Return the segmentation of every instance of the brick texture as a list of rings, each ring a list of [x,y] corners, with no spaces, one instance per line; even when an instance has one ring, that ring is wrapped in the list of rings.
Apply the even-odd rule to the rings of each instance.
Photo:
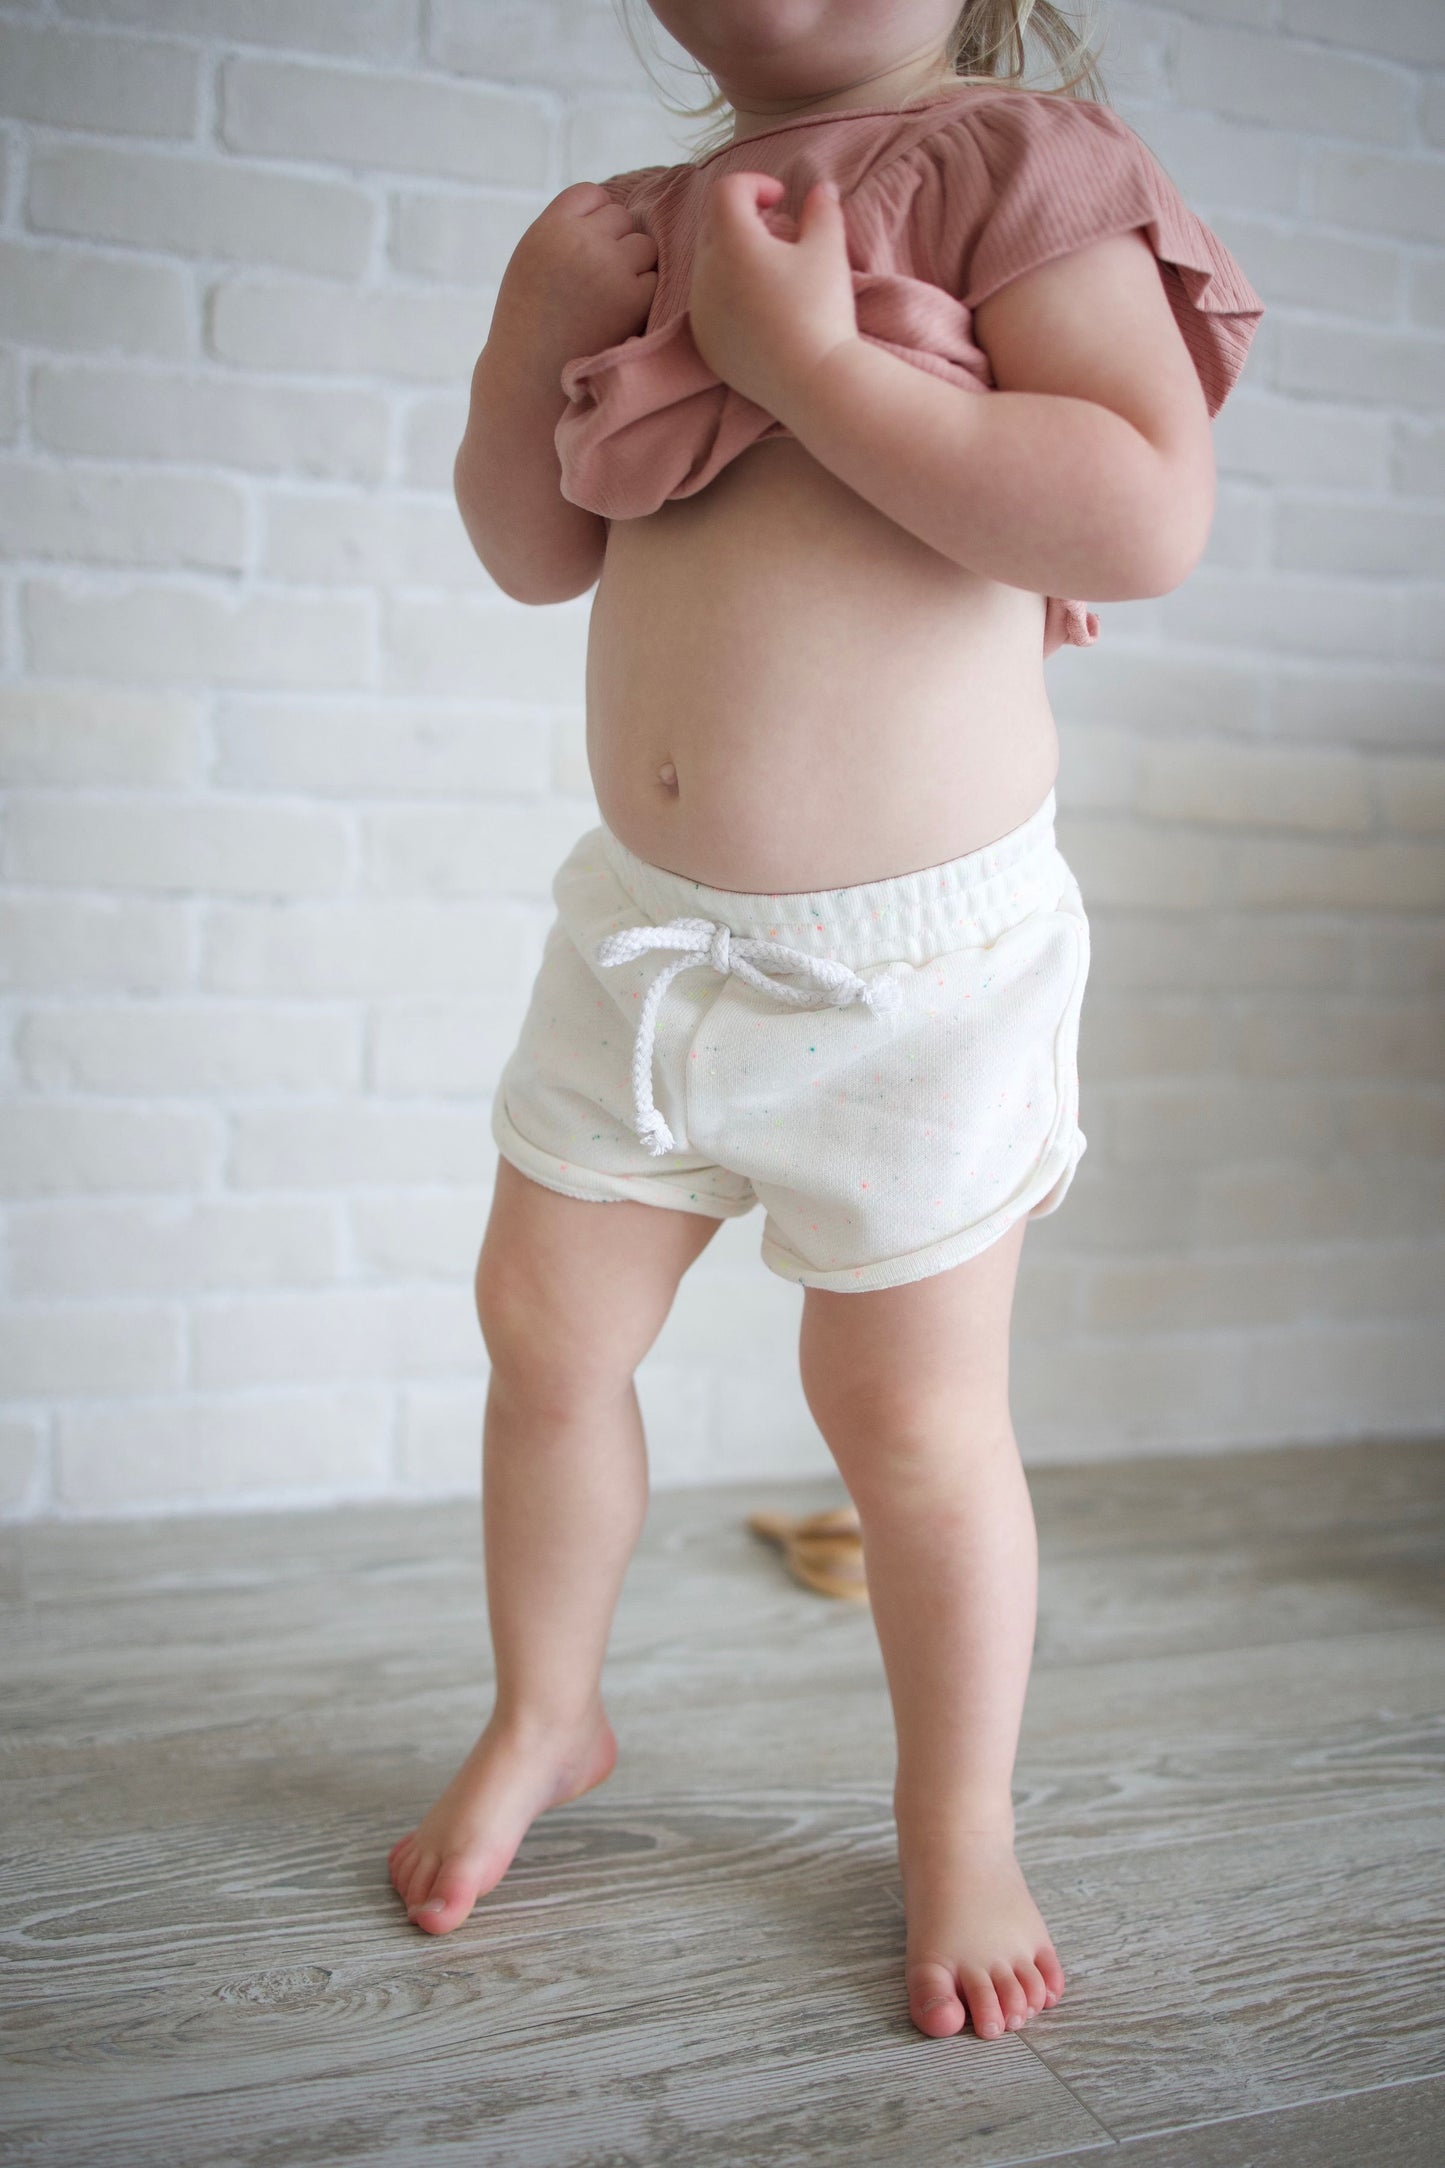
[[[596,813],[584,749],[587,597],[546,610],[510,602],[475,560],[451,498],[451,466],[497,287],[521,230],[567,182],[686,155],[689,129],[663,113],[606,0],[45,0],[0,10],[0,1177],[8,1205],[0,1248],[0,1515],[20,1519],[477,1492],[486,1366],[469,1290],[496,1172],[487,1113],[543,951],[555,865]],[[1089,904],[1095,952],[1080,1044],[1086,1155],[1065,1210],[1030,1234],[1015,1308],[1014,1416],[1028,1461],[1445,1428],[1445,257],[1445,16],[1436,0],[1195,1],[1117,11],[1103,68],[1110,95],[1259,286],[1270,315],[1217,429],[1219,503],[1206,558],[1177,592],[1103,610],[1106,640],[1048,666],[1063,743],[1058,834]],[[797,1382],[800,1293],[764,1271],[758,1213],[720,1227],[637,1375],[655,1483],[824,1474],[832,1465]]]

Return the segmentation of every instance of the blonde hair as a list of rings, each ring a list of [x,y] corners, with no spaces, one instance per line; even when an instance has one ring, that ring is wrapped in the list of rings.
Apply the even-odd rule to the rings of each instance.
[[[1089,0],[1081,29],[1071,19],[1070,12],[1048,0],[965,0],[946,39],[942,57],[952,81],[1035,88],[1057,96],[1077,96],[1108,102],[1092,39],[1098,24],[1097,6]],[[711,93],[700,107],[674,103],[650,66],[648,29],[652,21],[643,0],[616,0],[622,29],[667,111],[682,120],[712,121],[691,147],[690,158],[701,158],[732,140],[732,108],[708,71],[688,56],[692,71]],[[1057,86],[1025,85],[1028,63],[1025,35],[1029,30],[1048,51],[1061,79]]]

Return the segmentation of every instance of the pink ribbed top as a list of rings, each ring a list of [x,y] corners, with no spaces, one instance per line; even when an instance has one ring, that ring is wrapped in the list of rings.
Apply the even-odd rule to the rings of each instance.
[[[1197,370],[1212,419],[1237,379],[1264,307],[1231,255],[1183,201],[1154,155],[1111,107],[1058,94],[976,84],[949,90],[905,111],[885,107],[804,116],[719,148],[700,161],[621,172],[601,184],[658,243],[658,277],[645,331],[564,366],[560,382],[570,401],[554,432],[564,497],[611,520],[646,516],[667,500],[694,495],[751,443],[792,432],[716,377],[692,342],[686,309],[705,192],[717,170],[768,172],[787,183],[780,203],[760,213],[771,231],[792,239],[803,199],[817,180],[833,179],[841,190],[859,333],[919,368],[970,390],[996,389],[986,354],[971,339],[972,309],[1017,275],[1103,236],[1140,227],[1153,249],[1176,322]],[[1048,597],[1043,652],[1097,640],[1098,617],[1075,600]]]

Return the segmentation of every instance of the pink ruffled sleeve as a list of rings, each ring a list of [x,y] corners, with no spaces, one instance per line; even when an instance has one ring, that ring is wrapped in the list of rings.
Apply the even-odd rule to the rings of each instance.
[[[938,132],[928,147],[944,164],[935,277],[971,309],[1032,268],[1111,234],[1142,228],[1156,257],[1175,320],[1196,368],[1212,419],[1240,375],[1264,305],[1227,249],[1185,202],[1153,152],[1111,107],[1070,96],[985,97]]]
[[[1195,367],[1212,420],[1238,379],[1264,307],[1230,253],[1183,199],[1152,151],[1112,108],[1089,100],[1037,93],[985,97],[962,106],[913,150],[930,168],[923,181],[931,277],[972,310],[1017,276],[1099,239],[1139,227],[1153,250],[1176,324]],[[1100,618],[1080,600],[1047,596],[1043,655],[1064,645],[1092,646],[1099,638]]]

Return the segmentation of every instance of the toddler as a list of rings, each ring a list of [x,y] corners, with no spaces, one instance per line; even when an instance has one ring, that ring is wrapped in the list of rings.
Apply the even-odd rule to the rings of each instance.
[[[688,1269],[725,1219],[763,1204],[762,1261],[803,1290],[799,1359],[804,1392],[856,1509],[896,1732],[895,1819],[906,1912],[906,2005],[921,2033],[998,2035],[1058,2002],[1065,1973],[1015,1857],[1011,1780],[1036,1624],[1037,1536],[1008,1406],[1010,1313],[1026,1224],[1059,1208],[1081,1157],[1076,1053],[1090,936],[1079,888],[1053,834],[1059,747],[1041,664],[1060,644],[1092,645],[1099,619],[1075,599],[1162,596],[1198,562],[1214,513],[1210,421],[1239,375],[1262,304],[1127,124],[1080,88],[1093,64],[1056,9],[1015,0],[691,0],[652,0],[652,13],[715,80],[733,132],[707,154],[564,188],[525,232],[503,276],[456,466],[457,503],[479,558],[509,597],[540,606],[595,590],[586,663],[587,747],[600,816],[555,873],[553,920],[519,1037],[493,1098],[498,1178],[476,1279],[490,1370],[483,1455],[484,1565],[497,1688],[487,1727],[438,1802],[389,1854],[392,1882],[419,1928],[447,1934],[503,1876],[533,1818],[605,1780],[618,1753],[599,1690],[614,1608],[648,1501],[646,1450],[633,1379]],[[997,70],[1028,22],[1080,70],[1060,90],[1029,90]]]

